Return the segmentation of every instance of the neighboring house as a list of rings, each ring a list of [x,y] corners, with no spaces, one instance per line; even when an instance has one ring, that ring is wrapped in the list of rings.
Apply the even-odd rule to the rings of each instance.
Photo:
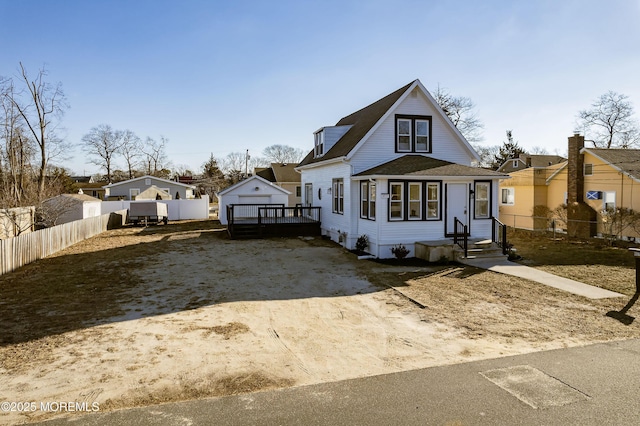
[[[227,188],[217,194],[219,206],[219,212],[218,214],[221,224],[227,225],[227,206],[234,205],[248,205],[255,206],[277,204],[282,205],[284,208],[288,203],[290,192],[271,182],[259,176],[255,175]],[[257,214],[257,207],[238,210],[240,214],[244,214],[252,216]]]
[[[71,181],[75,183],[85,184],[88,183],[94,183],[94,180],[92,176],[70,176]]]
[[[508,159],[497,169],[498,172],[509,173],[533,167],[534,168],[540,168],[547,167],[566,162],[566,158],[556,155],[543,155],[521,154],[518,158]]]
[[[171,195],[172,199],[194,199],[194,194],[195,186],[184,184],[170,180],[147,175],[144,176],[103,186],[105,193],[105,199],[110,200],[118,199],[127,200],[134,200],[140,194],[152,186],[155,186],[161,190]]]
[[[77,191],[82,193],[93,197],[102,200],[105,198],[105,191],[103,187],[105,184],[105,182],[89,182],[85,183],[81,182],[75,182],[72,187]]]
[[[285,189],[291,193],[289,197],[287,205],[293,207],[301,203],[301,174],[295,170],[296,164],[278,163],[271,163],[270,167],[264,168],[256,169],[255,174]]]
[[[501,183],[500,219],[508,225],[528,229],[548,229],[549,223],[544,214],[566,205],[567,209],[566,217],[556,217],[556,223],[573,236],[589,237],[609,234],[611,230],[602,219],[607,220],[606,210],[614,211],[620,208],[625,208],[640,212],[640,150],[632,149],[601,149],[584,147],[584,137],[577,134],[569,138],[569,159],[562,163],[546,167],[522,170],[511,174],[512,179]],[[619,233],[624,238],[638,238],[638,234],[631,226]]]
[[[368,252],[379,258],[392,258],[391,248],[402,243],[414,255],[416,242],[442,240],[455,234],[455,218],[467,226],[471,238],[486,239],[492,236],[493,216],[497,215],[498,197],[498,180],[507,176],[501,173],[471,166],[480,157],[447,117],[420,81],[416,80],[364,108],[339,120],[335,126],[322,127],[314,133],[314,148],[297,167],[301,174],[303,205],[321,206],[321,228],[323,234],[351,249],[360,235],[367,235],[369,242]]]
[[[101,200],[95,198],[91,196],[83,194],[62,194],[43,201],[43,206],[47,220],[52,222],[51,225],[58,225],[78,220],[101,215]]]

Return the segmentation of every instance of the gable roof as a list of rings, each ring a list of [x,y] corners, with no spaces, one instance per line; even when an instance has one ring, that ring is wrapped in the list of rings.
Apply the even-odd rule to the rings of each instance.
[[[101,199],[85,194],[81,194],[78,193],[74,194],[61,194],[55,197],[53,197],[47,200],[51,200],[63,198],[70,199],[82,202],[100,202],[103,200],[99,200]]]
[[[291,192],[282,188],[282,187],[276,185],[262,177],[257,175],[255,175],[244,180],[240,181],[221,191],[217,193],[218,197],[223,195],[237,188],[247,184],[255,180],[257,180],[287,195],[291,194]]]
[[[353,176],[359,177],[366,176],[412,176],[421,177],[425,176],[436,177],[450,177],[454,176],[475,177],[488,178],[486,179],[498,178],[502,179],[510,177],[508,175],[491,170],[477,167],[472,167],[420,155],[409,154],[395,159],[359,173]]]
[[[625,173],[636,180],[640,180],[640,149],[613,149],[591,148],[582,148],[581,153],[586,152],[605,162],[610,164],[613,168]]]
[[[312,149],[297,167],[299,167],[347,156],[352,153],[366,136],[375,129],[380,122],[389,114],[394,106],[400,102],[413,90],[418,87],[435,109],[465,145],[468,150],[478,159],[478,155],[442,110],[420,81],[417,79],[373,103],[339,120],[335,126],[352,126],[323,156],[314,159],[314,153]]]
[[[145,179],[151,179],[172,184],[174,185],[181,186],[186,188],[195,189],[195,185],[190,185],[171,180],[149,175],[146,175],[139,177],[106,185],[101,188],[110,188],[121,185]]]
[[[256,168],[255,171],[255,175],[259,176],[269,181],[270,182],[276,182],[276,178],[271,167],[265,167],[261,168]]]
[[[282,163],[271,163],[271,170],[272,170],[276,180],[276,182],[301,182],[301,174],[295,171],[296,164]]]
[[[556,155],[536,154],[522,154],[517,158],[507,159],[496,171],[511,171],[504,169],[519,170],[530,167],[546,167],[566,161],[567,159],[561,156]],[[518,160],[523,163],[524,167],[510,167],[513,160]],[[530,161],[530,165],[526,164]]]

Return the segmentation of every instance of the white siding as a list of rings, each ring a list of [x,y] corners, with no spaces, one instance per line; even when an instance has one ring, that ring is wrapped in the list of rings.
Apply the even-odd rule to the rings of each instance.
[[[416,96],[409,95],[380,125],[366,142],[355,153],[351,160],[354,167],[354,173],[357,173],[399,157],[405,154],[395,152],[395,114],[420,115],[432,115],[432,153],[426,155],[439,159],[465,165],[471,165],[473,158],[466,149],[464,142],[459,139],[449,125],[429,103],[421,93]]]
[[[348,125],[346,126],[328,126],[323,128],[324,138],[324,152],[326,153],[330,148],[334,146],[337,141],[353,126]]]
[[[276,185],[272,184],[254,176],[242,182],[218,195],[219,205],[219,219],[222,225],[227,225],[226,206],[233,204],[282,204],[287,207],[288,201],[288,195],[283,189]]]
[[[350,219],[353,210],[352,204],[349,200],[352,191],[350,178],[351,174],[351,168],[349,164],[345,163],[337,163],[301,171],[301,181],[303,196],[305,191],[305,184],[310,183],[313,185],[313,199],[311,205],[317,207],[321,207],[321,228],[323,235],[330,236],[332,240],[338,242],[338,232],[347,234],[347,238],[351,240],[355,232],[352,228],[353,223]],[[344,214],[337,214],[332,212],[332,193],[329,191],[332,187],[333,179],[338,179],[342,177],[344,184]],[[321,190],[321,198],[318,198],[318,191]]]

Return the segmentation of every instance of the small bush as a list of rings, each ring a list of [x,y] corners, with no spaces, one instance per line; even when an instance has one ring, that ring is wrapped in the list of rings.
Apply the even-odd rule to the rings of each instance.
[[[406,257],[409,253],[410,252],[404,245],[400,244],[393,247],[391,249],[392,254],[398,259],[402,259]]]
[[[369,241],[367,236],[368,235],[364,234],[360,236],[359,236],[355,244],[355,249],[359,252],[365,252],[369,245]]]

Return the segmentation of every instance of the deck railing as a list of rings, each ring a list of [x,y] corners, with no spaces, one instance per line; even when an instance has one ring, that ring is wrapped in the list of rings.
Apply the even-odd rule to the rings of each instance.
[[[508,253],[507,232],[507,226],[499,221],[496,217],[492,217],[492,241],[502,248],[502,253],[506,255]]]
[[[232,204],[227,206],[227,220],[229,224],[233,224],[235,220],[253,219],[258,218],[258,208],[264,207],[285,208],[284,204]]]
[[[456,244],[463,249],[464,253],[464,257],[466,258],[468,254],[468,226],[464,224],[456,217],[454,219],[454,244]]]
[[[302,206],[290,207],[264,206],[258,208],[258,224],[265,224],[302,223],[311,223],[320,221],[320,207]]]

